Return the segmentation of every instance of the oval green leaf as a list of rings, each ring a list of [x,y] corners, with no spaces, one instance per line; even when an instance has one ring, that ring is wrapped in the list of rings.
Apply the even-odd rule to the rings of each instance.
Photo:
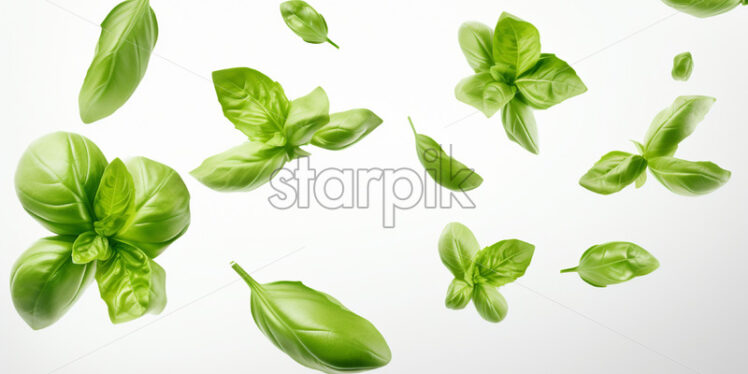
[[[126,223],[134,212],[135,189],[134,188],[133,179],[124,163],[119,158],[115,158],[105,169],[95,196],[94,203],[94,210],[97,220],[94,224],[95,230],[101,236],[108,237],[117,233]]]
[[[443,263],[458,280],[465,280],[472,282],[466,274],[470,272],[475,256],[480,249],[480,245],[472,232],[465,226],[456,222],[447,225],[442,232],[438,242],[439,254]]]
[[[579,181],[580,185],[589,190],[601,194],[606,195],[618,192],[639,179],[643,173],[646,176],[647,161],[641,156],[619,151],[613,151],[603,156]]]
[[[248,142],[207,159],[197,168],[190,173],[206,186],[214,190],[227,192],[234,191],[251,191],[267,183],[289,159],[286,149],[269,146],[261,143]]]
[[[583,254],[577,267],[562,270],[561,273],[577,272],[584,281],[595,287],[604,287],[628,281],[636,277],[643,276],[655,271],[659,266],[658,260],[643,248],[633,243],[627,242],[612,242],[593,246]]]
[[[473,280],[477,283],[487,283],[493,286],[498,287],[512,282],[524,275],[527,268],[530,264],[535,250],[535,246],[529,243],[515,239],[499,241],[498,242],[479,251],[474,260]]]
[[[458,39],[460,47],[470,66],[477,73],[488,72],[494,64],[492,52],[493,36],[493,31],[487,26],[478,22],[466,22],[461,25],[458,34]]]
[[[655,178],[671,191],[678,194],[688,196],[697,196],[707,194],[718,189],[727,183],[731,177],[731,172],[722,168],[711,162],[696,162],[683,160],[671,157],[660,157],[649,160],[650,169]]]
[[[474,107],[479,110],[487,117],[491,117],[502,108],[515,96],[516,88],[501,82],[498,82],[493,79],[490,73],[480,73],[475,75],[468,77],[459,82],[455,89],[455,95],[458,100]]]
[[[103,237],[94,232],[87,232],[79,235],[75,240],[73,244],[72,257],[73,263],[78,264],[86,264],[96,260],[107,261],[113,254],[113,252],[106,237]]]
[[[331,114],[329,122],[314,133],[311,142],[315,146],[330,150],[340,150],[348,147],[356,143],[365,137],[380,125],[382,124],[383,120],[370,110],[366,109],[355,109],[347,111]]]
[[[715,98],[703,96],[682,96],[677,98],[671,106],[663,110],[656,116],[645,135],[643,156],[648,159],[665,156],[672,156],[678,148],[679,143],[692,134],[698,124],[702,122],[716,100]]]
[[[305,41],[309,43],[316,44],[327,42],[339,49],[338,45],[331,41],[328,37],[328,27],[323,16],[307,3],[300,0],[292,0],[284,2],[280,5],[280,10],[285,22],[290,29]]]
[[[694,67],[692,54],[689,52],[685,52],[675,56],[674,59],[673,66],[671,74],[673,79],[681,81],[687,81],[690,77],[693,71],[693,67]]]
[[[477,284],[474,288],[472,299],[478,313],[487,321],[497,323],[503,320],[506,316],[508,312],[508,305],[504,297],[500,294],[498,290],[489,285],[483,284]]]
[[[503,109],[502,116],[502,124],[509,139],[518,144],[528,151],[534,154],[539,154],[538,131],[534,115],[531,108],[521,100],[519,98],[515,98],[508,103]]]
[[[662,0],[665,4],[678,10],[698,17],[705,18],[721,14],[729,11],[735,8],[742,3],[744,5],[748,3],[744,0]]]
[[[318,87],[307,95],[292,101],[290,105],[290,110],[285,125],[285,130],[289,145],[294,146],[298,146],[308,144],[311,140],[315,132],[330,121],[329,108],[329,101],[325,91],[320,87]]]
[[[492,53],[496,68],[510,81],[512,81],[531,68],[537,63],[540,57],[541,45],[539,32],[533,25],[514,16],[508,13],[502,13],[498,22],[493,36]]]
[[[531,106],[537,109],[547,109],[568,99],[586,92],[587,87],[578,76],[573,68],[564,61],[551,54],[543,54],[535,66],[517,79],[515,83],[524,100]]]
[[[445,302],[446,308],[457,310],[465,308],[472,298],[473,286],[462,280],[454,279],[449,286]]]

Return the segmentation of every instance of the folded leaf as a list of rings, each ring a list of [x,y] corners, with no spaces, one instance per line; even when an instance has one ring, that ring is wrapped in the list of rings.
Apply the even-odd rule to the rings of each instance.
[[[484,284],[477,284],[474,288],[472,299],[477,311],[487,321],[497,323],[503,320],[506,316],[508,312],[508,306],[506,301],[502,295],[492,286]]]
[[[314,133],[311,142],[315,146],[331,150],[340,150],[348,147],[356,143],[365,137],[380,125],[384,121],[368,109],[354,109],[345,112],[335,113],[330,116],[330,121]]]
[[[517,97],[508,103],[503,109],[502,116],[502,122],[506,133],[509,139],[518,144],[527,150],[534,154],[539,154],[538,133],[534,115],[531,108]]]
[[[480,250],[480,246],[477,240],[468,227],[456,222],[454,222],[447,225],[442,232],[438,243],[440,258],[444,264],[458,280],[465,280],[472,282],[469,276],[475,255]]]
[[[523,98],[528,104],[537,109],[547,109],[568,99],[581,94],[587,91],[587,87],[577,75],[573,68],[564,61],[552,54],[543,54],[535,66],[517,79],[515,83]]]
[[[81,233],[75,240],[72,249],[72,259],[74,264],[86,264],[96,260],[105,261],[112,257],[113,251],[110,246],[107,238],[101,236],[94,232]]]
[[[619,151],[613,151],[603,156],[579,181],[580,185],[589,190],[597,193],[606,195],[618,192],[639,179],[643,173],[646,181],[646,175],[647,161],[641,156]]]
[[[603,287],[628,281],[636,277],[646,275],[656,270],[659,266],[658,260],[648,252],[636,244],[627,242],[611,242],[604,244],[592,246],[582,255],[579,266],[561,271],[560,273],[577,272],[584,281],[595,287]]]
[[[721,14],[729,11],[735,8],[742,3],[743,5],[747,4],[745,0],[661,0],[666,4],[678,10],[698,17],[705,18]]]
[[[133,179],[124,163],[119,158],[115,158],[105,169],[95,196],[94,203],[94,210],[97,220],[94,224],[95,230],[98,234],[107,237],[114,235],[125,225],[134,212],[135,189],[134,188]]]
[[[660,157],[649,160],[650,169],[655,177],[660,182],[671,191],[681,195],[690,196],[695,196],[707,194],[721,187],[728,182],[731,176],[731,172],[722,168],[711,162],[695,162],[683,160],[671,157]]]
[[[488,26],[478,22],[466,22],[461,25],[458,34],[458,38],[461,49],[466,58],[469,65],[477,73],[488,72],[494,64],[492,52],[493,32]]]
[[[219,191],[248,191],[253,190],[267,183],[289,159],[285,149],[273,147],[259,143],[248,142],[207,159],[197,168],[191,172],[194,177],[209,188]]]
[[[315,132],[330,121],[329,110],[329,103],[328,98],[325,92],[321,87],[317,87],[314,91],[307,95],[292,101],[290,105],[289,113],[285,123],[285,130],[289,145],[296,146],[303,145],[309,143]]]
[[[516,88],[501,82],[495,81],[489,73],[481,73],[468,77],[459,82],[455,89],[455,95],[457,99],[480,110],[487,117],[491,117],[511,100],[514,96],[516,92]]]
[[[479,251],[474,260],[474,281],[481,283],[487,283],[493,286],[498,287],[510,283],[523,276],[532,259],[534,252],[535,246],[520,240],[513,239],[501,241]]]
[[[285,22],[290,29],[308,43],[316,44],[328,42],[336,48],[340,48],[328,38],[328,28],[324,17],[306,2],[297,0],[283,2],[280,6],[280,10]]]
[[[514,16],[508,13],[502,13],[495,29],[493,37],[492,52],[495,65],[504,75],[508,79],[511,81],[518,77],[533,67],[537,63],[540,56],[541,46],[539,32],[533,25]]]
[[[473,291],[473,286],[462,280],[454,279],[450,284],[445,302],[447,308],[457,310],[465,308],[471,299]]]
[[[703,96],[682,96],[677,98],[673,104],[659,113],[655,118],[649,128],[645,136],[644,145],[645,150],[643,156],[648,159],[658,157],[674,155],[678,147],[679,143],[692,134],[696,127],[704,118],[709,111],[716,100],[715,98]]]
[[[674,57],[673,68],[671,74],[673,79],[681,81],[687,81],[690,77],[694,68],[692,54],[689,52],[684,52]]]

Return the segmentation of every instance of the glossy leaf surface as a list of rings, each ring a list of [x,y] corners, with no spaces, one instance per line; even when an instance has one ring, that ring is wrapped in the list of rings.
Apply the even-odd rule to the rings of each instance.
[[[474,281],[478,283],[487,283],[495,287],[498,287],[510,283],[523,276],[532,259],[536,246],[520,240],[512,239],[510,240],[503,240],[481,250],[476,256],[474,262]]]
[[[331,150],[340,150],[348,147],[356,143],[365,137],[380,125],[382,124],[383,120],[370,110],[366,109],[354,109],[348,111],[335,113],[330,116],[330,121],[314,133],[311,142],[315,146]]]
[[[454,222],[447,225],[442,232],[438,244],[440,257],[443,263],[452,273],[458,280],[465,280],[472,282],[469,276],[465,276],[470,273],[474,258],[480,249],[480,245],[470,229],[460,223]]]
[[[655,118],[649,128],[645,136],[644,143],[644,152],[643,156],[647,159],[664,156],[672,156],[676,151],[680,142],[692,134],[696,127],[704,118],[709,111],[716,100],[712,97],[700,96],[681,96],[676,99],[672,105],[659,113]]]
[[[458,34],[458,38],[461,49],[466,58],[469,65],[477,73],[488,72],[494,64],[492,44],[493,44],[493,31],[487,26],[478,22],[466,22],[461,25]]]
[[[267,183],[275,174],[289,159],[285,149],[269,146],[261,143],[248,142],[207,159],[196,169],[191,172],[194,177],[209,188],[220,191],[251,191]]]
[[[518,144],[528,151],[534,154],[539,154],[539,149],[538,132],[534,114],[529,106],[519,99],[515,98],[508,103],[503,109],[502,114],[502,124],[509,139]]]
[[[586,92],[587,87],[578,76],[573,68],[572,68],[564,61],[552,54],[543,54],[537,63],[532,68],[517,79],[515,83],[524,100],[531,106],[537,109],[547,109],[568,99]]]
[[[449,286],[445,302],[446,308],[457,310],[465,308],[472,298],[473,286],[462,280],[458,279],[454,279]]]
[[[523,74],[535,65],[540,57],[541,46],[539,32],[533,25],[514,16],[508,13],[503,13],[500,17],[494,32],[492,48],[494,63],[497,68],[507,79],[511,81]]]
[[[297,146],[306,144],[310,142],[315,132],[330,121],[329,110],[329,101],[325,91],[320,87],[318,87],[307,95],[292,101],[290,105],[289,113],[285,123],[285,130],[287,135],[289,145]]]
[[[584,281],[596,287],[603,287],[628,281],[636,277],[643,276],[655,271],[659,266],[658,260],[643,248],[633,243],[625,242],[612,242],[593,246],[582,255],[579,265],[573,268],[562,270],[561,273],[577,272]]]
[[[479,110],[487,117],[491,117],[508,103],[514,96],[516,92],[516,88],[501,82],[495,81],[489,73],[480,73],[475,75],[468,77],[459,82],[455,89],[455,95],[458,100],[474,107]]]
[[[731,172],[722,168],[711,162],[696,162],[683,160],[672,157],[659,157],[650,160],[649,165],[653,175],[667,188],[671,191],[681,195],[690,196],[697,196],[707,194],[721,187],[727,183],[731,177]]]
[[[692,54],[689,52],[685,52],[675,56],[674,59],[673,66],[671,74],[673,79],[681,81],[687,81],[690,77],[693,71],[694,66]]]
[[[323,16],[307,3],[300,0],[293,0],[284,2],[280,6],[280,10],[285,22],[290,29],[305,41],[309,43],[316,44],[328,42],[336,48],[340,48],[328,38],[328,27]]]
[[[478,313],[487,321],[497,323],[503,320],[506,316],[508,312],[508,305],[505,299],[497,289],[489,285],[483,284],[477,284],[474,289],[472,299]]]
[[[94,224],[95,231],[100,235],[107,237],[116,234],[126,223],[134,212],[135,191],[133,179],[124,163],[119,158],[115,158],[105,169],[95,196],[94,203],[94,210],[97,220]]]
[[[99,235],[94,232],[87,232],[79,235],[74,241],[72,251],[72,261],[76,264],[86,264],[98,260],[104,261],[109,259],[113,254],[112,248],[110,247],[108,239]]]
[[[705,18],[721,14],[729,11],[735,8],[742,3],[743,5],[747,4],[745,0],[661,0],[666,4],[678,10],[698,17]]]
[[[641,156],[619,151],[613,151],[603,156],[579,181],[580,185],[589,190],[597,193],[606,195],[618,192],[639,179],[642,174],[646,175],[647,161]]]

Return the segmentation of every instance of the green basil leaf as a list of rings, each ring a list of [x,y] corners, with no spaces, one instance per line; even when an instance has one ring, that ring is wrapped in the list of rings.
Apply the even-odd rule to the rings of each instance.
[[[378,368],[386,365],[391,360],[391,352],[385,340],[373,324],[348,309],[331,296],[307,287],[300,282],[278,282],[260,285],[237,264],[232,262],[232,266],[251,288],[251,309],[254,320],[259,329],[271,340],[273,344],[303,366],[330,373],[354,372]]]
[[[638,180],[643,173],[646,177],[647,160],[641,156],[619,151],[613,151],[603,156],[579,181],[580,185],[589,190],[601,194],[606,195],[618,192]]]
[[[731,176],[731,172],[722,168],[711,162],[695,162],[683,160],[671,157],[660,157],[649,160],[650,169],[655,177],[660,182],[671,191],[678,194],[688,196],[695,196],[707,194],[721,187],[727,183]]]
[[[12,267],[10,279],[10,291],[13,303],[18,313],[32,329],[37,330],[50,326],[62,317],[77,300],[85,288],[89,285],[95,271],[95,264],[77,265],[72,262],[71,256],[74,237],[68,236],[60,236],[42,239],[38,241],[22,254]]]
[[[508,312],[508,306],[504,297],[495,288],[485,284],[477,284],[474,288],[472,299],[478,313],[487,321],[497,323],[503,320],[506,316]]]
[[[86,264],[96,260],[105,261],[112,257],[113,251],[107,238],[99,235],[95,231],[80,234],[74,241],[72,249],[72,260],[74,264]]]
[[[411,127],[415,136],[416,144],[416,148],[419,160],[429,175],[440,185],[448,189],[455,191],[470,191],[480,186],[483,181],[482,177],[469,168],[446,153],[438,143],[428,136],[417,133],[412,121],[409,117]]]
[[[456,279],[462,280],[473,281],[467,276],[473,263],[473,260],[480,249],[480,245],[472,232],[465,226],[456,222],[446,225],[440,236],[438,245],[440,257],[445,266],[452,272]]]
[[[461,49],[466,58],[469,65],[477,73],[488,72],[490,68],[494,65],[492,44],[493,42],[493,31],[487,26],[478,22],[466,22],[461,25],[458,34],[458,38]]]
[[[251,140],[277,146],[283,146],[286,142],[283,129],[288,115],[290,105],[281,85],[256,70],[248,68],[233,68],[213,72],[212,77],[218,98],[223,110],[224,115],[242,132]]]
[[[703,96],[681,96],[676,99],[672,105],[659,113],[655,118],[649,128],[645,136],[644,145],[645,151],[643,155],[647,159],[664,156],[672,156],[676,151],[680,142],[692,134],[696,127],[704,118],[709,111],[716,100],[715,98]]]
[[[586,92],[587,88],[578,76],[573,68],[564,61],[552,54],[543,54],[535,66],[517,79],[515,83],[523,98],[528,104],[537,109],[547,109],[568,99]]]
[[[646,275],[656,270],[659,266],[658,260],[643,248],[633,243],[625,242],[612,242],[593,246],[582,255],[579,265],[576,267],[562,270],[561,273],[577,272],[584,281],[595,287],[604,287],[628,281],[636,277]]]
[[[284,148],[273,147],[259,143],[248,142],[208,158],[197,168],[191,172],[194,177],[209,188],[219,191],[251,191],[269,182],[276,173],[290,159]]]
[[[446,308],[457,310],[465,308],[471,299],[473,291],[473,286],[462,280],[454,279],[450,284],[445,302]]]
[[[176,171],[165,165],[143,157],[136,157],[127,161],[126,166],[133,178],[135,189],[135,197],[134,201],[135,211],[126,225],[113,237],[117,240],[128,243],[135,246],[152,258],[156,257],[169,245],[185,233],[190,223],[190,195],[182,179]]]
[[[498,69],[503,73],[505,77],[511,81],[530,69],[537,63],[540,57],[541,44],[539,32],[533,25],[514,16],[508,13],[502,13],[495,29],[492,46],[493,58]]]
[[[513,239],[509,240],[504,240],[485,248],[477,253],[474,262],[474,280],[479,283],[487,283],[493,286],[498,287],[512,282],[523,276],[532,259],[535,250],[535,246],[520,240]]]
[[[152,52],[158,37],[158,27],[155,15],[147,0],[126,0],[115,7],[101,24],[102,31],[97,45],[94,58],[88,70],[79,95],[79,108],[82,122],[91,123],[110,115],[122,106],[134,92],[145,74]]]
[[[502,116],[502,122],[506,133],[509,139],[518,144],[527,150],[534,154],[539,154],[538,135],[537,127],[534,115],[531,108],[520,99],[516,98],[508,103],[503,109]]]
[[[325,92],[321,87],[317,87],[314,91],[307,95],[292,101],[287,119],[285,123],[285,128],[288,140],[288,144],[294,146],[304,145],[310,142],[315,132],[330,121],[329,110],[329,101]]]
[[[94,215],[92,204],[102,175],[107,165],[106,159],[95,143],[84,137],[73,133],[56,132],[38,139],[29,146],[20,159],[15,176],[15,186],[18,197],[25,210],[35,219],[55,234],[66,235],[76,235],[80,233],[93,230]]]
[[[354,109],[348,111],[331,114],[329,122],[314,133],[311,142],[315,146],[331,150],[340,150],[348,147],[356,143],[365,137],[380,125],[383,121],[374,113],[367,109]]]
[[[514,96],[516,92],[516,88],[507,84],[495,81],[489,73],[481,73],[468,77],[459,82],[455,89],[455,95],[458,100],[479,109],[487,117],[491,117],[511,100]]]
[[[647,175],[646,171],[643,171],[636,180],[635,186],[637,189],[643,187],[647,180]]]
[[[98,220],[94,223],[96,233],[105,237],[111,236],[117,233],[126,223],[134,212],[135,188],[134,189],[133,179],[124,163],[119,158],[115,158],[105,169],[98,188],[94,201],[94,211]]]
[[[331,41],[328,37],[328,27],[323,16],[307,3],[300,0],[293,0],[284,2],[280,6],[280,10],[285,22],[290,29],[308,43],[317,44],[327,42],[339,49],[338,45]]]
[[[694,65],[693,60],[692,54],[689,52],[685,52],[680,54],[679,54],[674,57],[673,68],[671,74],[673,79],[681,81],[687,81],[692,74]]]
[[[122,243],[115,243],[114,254],[108,261],[98,262],[96,278],[101,297],[107,304],[110,320],[114,323],[121,323],[136,319],[147,313],[160,314],[167,302],[165,286],[165,273],[163,269],[148,257],[146,253],[132,246]]]
[[[698,17],[705,18],[721,14],[729,11],[735,8],[742,3],[743,5],[747,4],[745,0],[662,0],[665,4],[678,10]]]

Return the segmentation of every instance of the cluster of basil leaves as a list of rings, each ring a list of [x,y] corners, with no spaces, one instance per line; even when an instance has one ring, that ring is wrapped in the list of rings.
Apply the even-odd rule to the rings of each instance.
[[[190,224],[189,193],[178,173],[167,166],[143,157],[136,157],[125,163],[118,159],[108,162],[98,147],[90,140],[77,134],[58,132],[39,138],[29,146],[20,160],[15,177],[16,191],[23,208],[35,219],[57,236],[41,239],[19,257],[11,271],[11,294],[16,310],[32,329],[40,329],[51,325],[64,315],[95,277],[101,296],[107,305],[112,323],[131,321],[147,313],[160,313],[166,305],[165,272],[154,260],[173,242],[184,234]]]
[[[611,242],[590,247],[581,257],[579,265],[572,268],[561,270],[561,273],[577,272],[584,281],[595,287],[604,287],[628,281],[634,278],[646,275],[656,270],[659,266],[658,260],[643,248],[633,243],[627,242]]]
[[[683,12],[702,18],[710,17],[725,13],[734,9],[740,5],[748,5],[748,0],[662,0],[662,2],[671,7]]]

